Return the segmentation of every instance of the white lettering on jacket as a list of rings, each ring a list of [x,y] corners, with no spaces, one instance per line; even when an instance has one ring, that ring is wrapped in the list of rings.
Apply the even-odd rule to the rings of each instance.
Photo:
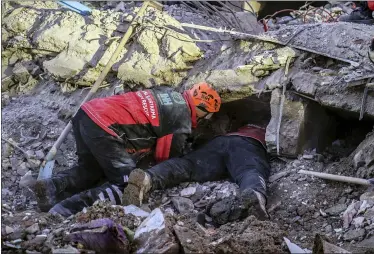
[[[146,117],[151,117],[152,119],[156,119],[157,117],[157,115],[155,107],[154,102],[149,92],[145,91],[140,91],[136,92],[137,96],[141,99],[142,106],[144,113],[148,116]]]

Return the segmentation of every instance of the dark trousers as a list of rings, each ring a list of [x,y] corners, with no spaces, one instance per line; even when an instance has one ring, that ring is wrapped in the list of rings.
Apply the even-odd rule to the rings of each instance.
[[[270,172],[270,167],[267,153],[263,146],[257,141],[250,138],[238,136],[219,136],[206,144],[201,148],[181,158],[174,158],[163,162],[153,167],[148,171],[152,178],[152,189],[163,189],[175,186],[183,182],[195,181],[197,182],[216,181],[229,177],[240,186],[240,192],[250,187],[266,196],[266,185]]]
[[[122,139],[112,136],[106,132],[92,121],[81,108],[72,120],[74,136],[75,136],[78,161],[78,165],[70,169],[57,173],[52,179],[60,193],[69,193],[73,196],[63,200],[52,208],[53,211],[61,213],[66,216],[77,213],[85,207],[91,206],[97,200],[109,199],[114,204],[121,204],[122,197],[122,193],[131,170],[135,168],[135,163],[131,157],[125,150],[125,146]],[[94,187],[104,178],[107,182],[98,187]]]

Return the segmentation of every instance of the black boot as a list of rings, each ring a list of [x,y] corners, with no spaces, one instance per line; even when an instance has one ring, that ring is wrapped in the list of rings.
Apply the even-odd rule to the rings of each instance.
[[[270,218],[266,210],[266,199],[264,195],[250,188],[248,188],[241,192],[240,197],[229,197],[215,203],[208,209],[211,216],[216,223],[221,225],[230,222],[247,217],[247,216],[254,215],[257,219],[262,220],[266,220]]]

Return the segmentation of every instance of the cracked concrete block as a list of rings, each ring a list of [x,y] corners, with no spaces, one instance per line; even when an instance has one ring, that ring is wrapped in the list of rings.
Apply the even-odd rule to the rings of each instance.
[[[65,49],[66,49],[70,42],[75,41],[80,37],[83,32],[86,32],[81,28],[85,25],[85,21],[83,17],[75,12],[68,11],[59,13],[52,12],[44,17],[42,24],[40,24],[39,29],[34,33],[33,37],[33,41],[39,49],[43,49],[52,51],[56,52],[60,52]]]
[[[18,63],[14,66],[13,71],[13,76],[15,81],[20,83],[25,84],[28,82],[30,75],[30,74],[25,66],[21,63]]]
[[[179,246],[172,231],[172,224],[169,220],[169,218],[165,216],[159,208],[157,208],[151,212],[151,213],[140,225],[135,232],[134,238],[134,242],[136,246],[136,253],[179,253]]]
[[[33,27],[38,21],[41,15],[41,13],[34,9],[21,7],[15,9],[7,16],[2,20],[2,24],[4,24],[5,28],[12,34],[17,35],[24,34],[22,33],[27,34]]]
[[[308,95],[313,97],[315,95],[317,87],[319,87],[323,81],[319,75],[317,75],[305,72],[298,69],[297,70],[293,75],[290,75],[290,80],[295,91]]]
[[[352,164],[357,171],[356,173],[357,177],[366,178],[370,178],[374,177],[374,132],[370,132],[367,136],[360,144],[356,149],[349,157]]]
[[[279,134],[279,141],[280,153],[291,156],[296,156],[306,150],[310,150],[314,149],[318,152],[326,147],[331,141],[332,133],[334,129],[335,119],[327,114],[323,108],[315,102],[302,99],[292,95],[290,92],[286,92]],[[277,153],[277,142],[276,138],[282,93],[282,89],[275,89],[272,93],[270,105],[271,109],[271,119],[266,129],[265,138],[269,153]]]
[[[302,127],[304,123],[305,110],[305,106],[302,102],[298,101],[293,101],[287,98],[286,97],[284,104],[282,116],[282,120],[280,129],[279,134],[279,142],[280,152],[283,153],[295,155],[300,152],[299,143],[299,138],[302,134]],[[266,133],[265,138],[266,142],[269,152],[277,153],[277,131],[278,121],[280,113],[280,108],[282,92],[280,89],[276,89],[272,92],[271,103],[270,101],[271,109],[271,115],[272,117],[266,129]]]

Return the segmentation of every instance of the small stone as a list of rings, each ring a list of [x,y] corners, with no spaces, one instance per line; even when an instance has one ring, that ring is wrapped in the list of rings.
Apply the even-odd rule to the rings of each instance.
[[[14,232],[7,237],[11,240],[13,240],[23,238],[23,231],[22,229],[18,229],[14,231]]]
[[[16,168],[18,169],[16,169],[19,176],[23,176],[27,173],[28,169],[25,162],[23,162]]]
[[[148,217],[150,213],[145,211],[134,205],[123,206],[124,210],[124,213],[127,214],[131,214],[137,217],[144,218]]]
[[[11,210],[11,208],[8,204],[4,203],[2,206],[3,208],[9,211]]]
[[[42,232],[43,235],[47,235],[52,231],[49,229],[44,229]]]
[[[44,150],[39,150],[35,152],[35,157],[40,160],[44,159],[45,155],[43,151]]]
[[[301,157],[304,159],[308,160],[312,160],[314,157],[314,155],[309,154],[305,154]]]
[[[33,234],[39,231],[40,230],[39,225],[40,224],[36,223],[32,225],[25,230],[27,233],[32,234]]]
[[[42,142],[36,142],[32,144],[31,147],[32,149],[36,149],[42,145]]]
[[[337,233],[339,233],[343,232],[343,229],[342,228],[337,228],[333,230]]]
[[[362,217],[358,217],[354,218],[352,222],[355,227],[355,228],[359,228],[365,226],[363,225],[365,218],[366,217],[360,216]]]
[[[180,195],[183,197],[189,197],[195,194],[196,190],[196,187],[188,187],[184,189],[180,192]]]
[[[352,193],[353,189],[349,187],[348,187],[343,191],[348,194]]]
[[[11,234],[15,231],[14,230],[12,227],[7,226],[6,225],[5,230],[6,235]]]
[[[165,196],[164,198],[163,196],[161,203],[163,204],[167,203],[169,199],[167,199],[169,198]]]
[[[367,204],[374,205],[374,191],[372,192],[367,192],[363,193],[360,197],[360,201],[363,201],[365,200],[369,203]]]
[[[14,240],[10,243],[14,244],[17,244],[22,242],[22,239],[15,239],[17,240]]]
[[[364,237],[366,233],[365,229],[361,229],[357,230],[350,230],[344,234],[343,239],[346,241],[358,240],[363,237]]]
[[[43,234],[39,235],[36,235],[34,241],[36,244],[40,244],[44,242],[45,242],[46,238],[47,240],[47,235]]]
[[[59,237],[57,236],[61,236],[64,231],[64,228],[59,228],[57,229],[52,232],[54,236]]]
[[[52,249],[52,254],[79,254],[80,252],[79,250],[71,246],[66,247],[68,248]]]
[[[328,234],[329,233],[333,231],[333,229],[331,225],[327,225],[325,228],[325,230]]]
[[[182,197],[174,197],[171,199],[173,204],[175,207],[181,214],[191,212],[194,208],[193,202],[190,199]]]
[[[343,197],[339,199],[338,204],[345,204],[346,201],[346,197]]]
[[[271,183],[276,181],[281,178],[288,176],[290,173],[290,171],[288,170],[284,171],[283,171],[275,174],[269,177],[269,182]]]
[[[35,154],[33,150],[27,150],[26,153],[29,158],[35,157],[34,156]]]
[[[31,167],[30,168],[36,169],[37,168],[40,166],[41,162],[40,160],[33,159],[29,159],[27,164]]]
[[[27,235],[26,238],[28,241],[33,240],[34,239],[34,235],[30,234],[31,235]]]
[[[342,212],[343,212],[347,209],[347,205],[343,204],[338,204],[326,210],[326,213],[330,215],[338,215]]]
[[[4,189],[1,189],[1,193],[2,197],[11,196],[14,194],[6,188],[2,188]]]

